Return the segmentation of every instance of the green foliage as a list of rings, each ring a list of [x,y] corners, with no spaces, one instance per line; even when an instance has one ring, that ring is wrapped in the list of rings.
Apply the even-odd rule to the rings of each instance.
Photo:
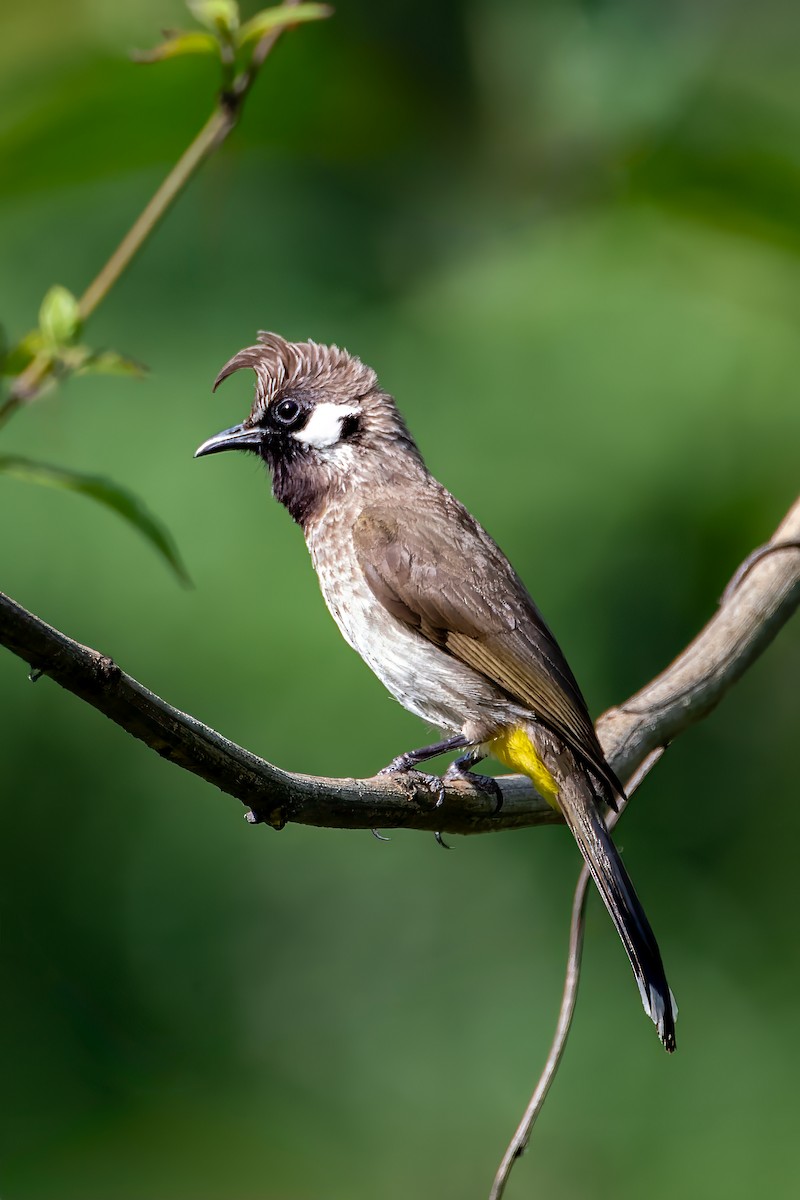
[[[330,17],[334,10],[330,5],[317,3],[308,3],[298,5],[290,10],[284,10],[280,7],[262,10],[242,25],[237,37],[237,44],[240,49],[247,47],[261,39],[265,35],[285,26],[316,21]]]
[[[239,70],[246,69],[248,52],[267,34],[292,26],[326,18],[334,11],[328,4],[308,3],[289,8],[282,5],[261,11],[241,26],[238,5],[231,0],[187,0],[187,6],[197,21],[212,32],[206,33],[195,31],[168,31],[165,41],[150,51],[136,51],[132,56],[135,62],[152,63],[183,56],[212,54],[220,56],[223,66],[223,84],[230,85],[232,68],[238,57]]]
[[[36,357],[45,353],[45,340],[41,331],[37,328],[27,334],[14,345],[4,349],[0,356],[0,374],[7,376],[16,376],[22,373]]]
[[[47,292],[41,303],[39,311],[39,326],[30,332],[14,345],[8,348],[4,344],[0,353],[0,374],[12,377],[20,375],[34,363],[41,368],[43,389],[52,384],[57,373],[68,373],[82,364],[90,352],[74,344],[82,328],[78,302],[72,293],[63,286],[54,285]]]
[[[78,301],[68,289],[55,284],[48,292],[40,305],[38,328],[31,331],[12,347],[5,349],[0,345],[0,375],[16,378],[34,364],[42,370],[42,379],[38,386],[39,393],[49,390],[57,380],[73,375],[103,374],[141,378],[147,369],[143,365],[112,350],[93,350],[88,346],[76,343],[82,329]]]
[[[220,51],[219,37],[212,34],[199,31],[169,31],[164,42],[150,50],[132,52],[131,57],[136,62],[145,63],[153,63],[187,55],[218,55]]]
[[[36,384],[36,394],[40,395],[51,390],[55,383],[72,375],[100,374],[141,378],[147,369],[142,364],[113,350],[95,350],[77,341],[83,327],[78,300],[67,288],[55,284],[47,292],[40,305],[38,327],[27,334],[14,345],[8,348],[0,342],[0,374],[16,380],[31,368],[37,368],[41,375]]]
[[[99,374],[140,379],[146,374],[147,370],[146,366],[113,350],[97,351],[92,351],[85,347],[80,348],[86,353],[74,370],[77,375]]]
[[[239,26],[239,7],[233,0],[186,0],[188,8],[197,21],[226,40],[233,41]]]
[[[0,473],[21,481],[77,493],[88,497],[109,508],[133,526],[167,562],[182,583],[188,584],[190,580],[171,537],[159,520],[152,515],[134,494],[108,479],[38,462],[16,455],[0,455]]]
[[[39,329],[44,347],[55,354],[61,350],[72,345],[80,334],[82,324],[77,299],[66,287],[55,285],[46,293],[39,310]]]

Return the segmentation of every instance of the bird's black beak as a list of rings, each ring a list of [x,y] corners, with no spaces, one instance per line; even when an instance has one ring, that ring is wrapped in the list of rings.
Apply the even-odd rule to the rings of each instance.
[[[201,444],[195,452],[194,457],[196,458],[228,450],[255,450],[260,446],[264,431],[257,429],[238,425],[219,433]]]

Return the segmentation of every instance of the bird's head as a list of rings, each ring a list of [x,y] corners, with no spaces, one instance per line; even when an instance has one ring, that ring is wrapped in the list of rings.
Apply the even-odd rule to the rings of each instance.
[[[195,458],[235,448],[259,454],[272,472],[274,494],[302,525],[339,489],[359,485],[362,479],[410,466],[411,461],[421,465],[420,455],[391,397],[380,390],[375,372],[358,359],[335,346],[323,346],[314,342],[290,343],[275,333],[259,332],[257,344],[241,350],[228,361],[217,377],[213,389],[239,368],[252,368],[256,377],[255,395],[251,410],[245,421],[208,439],[195,451]]]

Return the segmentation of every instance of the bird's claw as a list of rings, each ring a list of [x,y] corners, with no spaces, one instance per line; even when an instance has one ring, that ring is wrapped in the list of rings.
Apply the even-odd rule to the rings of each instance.
[[[435,803],[434,807],[439,808],[444,803],[446,791],[445,781],[438,776],[421,771],[405,765],[401,756],[378,772],[379,775],[402,775],[408,786],[409,795],[413,797],[418,791],[424,789],[435,797]]]
[[[492,815],[496,815],[501,811],[504,801],[502,790],[496,778],[490,776],[478,774],[462,767],[456,762],[449,766],[443,777],[445,783],[461,780],[471,781],[477,789],[493,799],[495,805]]]
[[[446,792],[446,786],[445,779],[438,776],[420,771],[407,765],[404,756],[400,756],[378,772],[379,776],[391,774],[402,775],[407,784],[409,797],[413,798],[422,787],[435,797],[434,808],[440,808],[444,803]],[[452,849],[444,840],[440,831],[435,831],[435,838],[438,845],[445,849]],[[374,829],[375,836],[381,837]],[[383,838],[379,840],[389,840]]]

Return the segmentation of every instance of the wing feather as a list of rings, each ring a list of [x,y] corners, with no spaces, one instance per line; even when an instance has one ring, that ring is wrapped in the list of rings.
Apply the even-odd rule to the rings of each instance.
[[[431,487],[425,503],[398,516],[396,509],[379,505],[364,509],[353,528],[356,553],[370,590],[389,613],[486,677],[565,740],[608,786],[612,793],[624,794],[600,747],[581,692],[560,649],[529,594],[502,552],[463,506],[443,489]]]

